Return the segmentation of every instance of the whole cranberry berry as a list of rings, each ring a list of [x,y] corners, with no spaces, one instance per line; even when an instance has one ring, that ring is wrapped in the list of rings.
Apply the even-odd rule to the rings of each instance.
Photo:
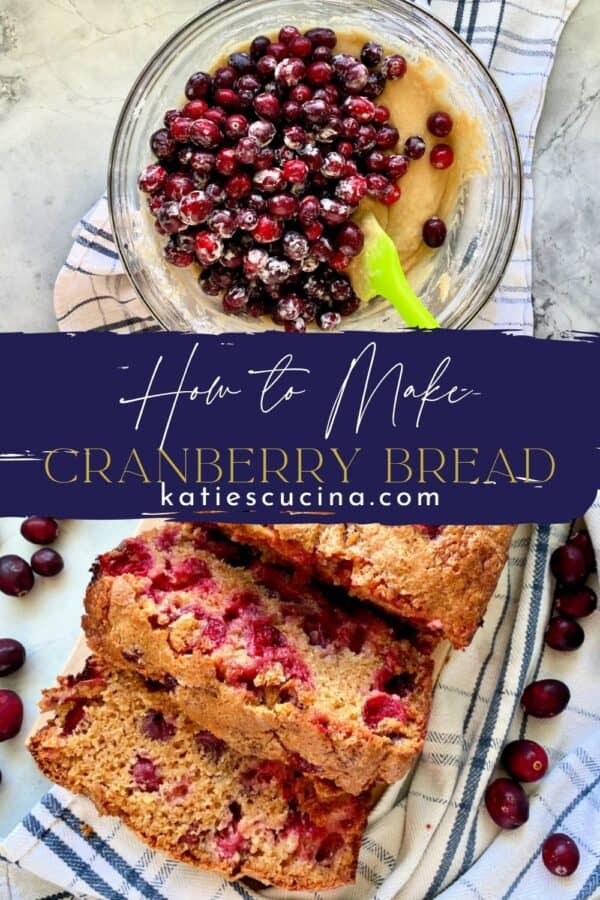
[[[373,125],[369,124],[360,124],[355,143],[356,150],[360,153],[366,152],[374,147],[376,142],[377,132]]]
[[[434,216],[427,220],[424,224],[422,233],[425,244],[431,248],[437,248],[443,245],[446,238],[447,231],[446,226],[441,218]]]
[[[318,198],[313,195],[306,195],[300,200],[298,217],[300,222],[304,225],[314,222],[317,220],[320,214],[320,206]]]
[[[301,35],[296,35],[289,43],[289,50],[292,56],[306,59],[312,54],[312,43],[309,38]]]
[[[331,225],[338,225],[343,223],[350,217],[351,211],[350,207],[346,204],[340,201],[330,198],[325,197],[320,200],[321,217],[326,224]]]
[[[292,218],[296,214],[298,207],[298,202],[296,198],[290,194],[274,194],[268,201],[268,210],[272,215],[283,218]]]
[[[165,112],[163,119],[165,126],[170,129],[172,124],[176,118],[181,117],[182,113],[182,110],[176,109],[170,109]]]
[[[545,775],[548,767],[548,758],[544,749],[537,742],[523,739],[513,741],[506,745],[501,756],[502,764],[511,777],[521,782],[528,783],[537,781]]]
[[[300,317],[292,321],[284,321],[284,328],[286,332],[291,333],[305,333],[307,328],[305,319]]]
[[[31,556],[31,567],[35,573],[44,577],[52,577],[60,573],[64,567],[64,562],[62,557],[57,551],[52,548],[40,548]],[[191,254],[186,254],[192,259]]]
[[[342,136],[348,139],[353,139],[358,135],[359,129],[359,123],[355,118],[348,116],[342,119]]]
[[[256,69],[258,76],[264,81],[270,81],[274,76],[275,70],[277,65],[277,61],[275,57],[270,55],[264,55],[257,61]]]
[[[16,736],[19,732],[21,728],[23,720],[23,706],[20,698],[14,691],[8,690],[0,690],[0,742],[8,740]]]
[[[240,199],[250,193],[252,187],[252,183],[248,174],[244,172],[240,172],[229,177],[224,185],[224,189],[227,196],[233,199]]]
[[[312,28],[305,32],[305,36],[311,40],[313,46],[324,46],[330,49],[334,48],[337,42],[336,32],[329,28],[323,27],[315,27],[317,28]]]
[[[339,180],[335,190],[336,197],[351,206],[357,206],[367,192],[367,179],[359,175],[355,175]]]
[[[270,40],[267,36],[259,35],[252,40],[250,47],[250,55],[253,61],[257,61],[260,57],[265,55],[270,44]]]
[[[328,178],[340,178],[344,172],[345,160],[342,155],[334,151],[332,151],[325,156],[320,172]]]
[[[285,121],[291,123],[299,122],[302,117],[302,108],[300,102],[289,100],[283,103],[282,108],[282,116]]]
[[[228,289],[223,298],[223,306],[226,311],[232,313],[237,313],[243,309],[247,304],[250,296],[249,290],[246,284],[242,282],[238,282]]]
[[[284,25],[280,30],[278,34],[278,41],[286,45],[290,44],[294,38],[300,37],[300,33],[296,26],[290,25]]]
[[[363,45],[360,55],[361,62],[370,69],[375,67],[380,64],[383,58],[383,47],[375,41],[369,41]]]
[[[357,255],[362,251],[364,244],[364,235],[360,227],[355,223],[350,221],[341,226],[336,235],[335,242],[337,249],[346,256],[353,257]]]
[[[295,294],[283,296],[277,303],[275,311],[279,322],[294,321],[301,315],[303,306],[301,298]]]
[[[327,84],[333,79],[333,68],[327,61],[313,61],[306,70],[306,78],[309,84],[315,86],[319,86]]]
[[[454,159],[454,151],[448,144],[439,144],[434,146],[430,152],[430,163],[435,169],[443,170],[452,166]]]
[[[362,123],[368,123],[373,119],[375,111],[375,106],[368,98],[361,96],[352,96],[345,99],[342,109],[345,114]],[[350,137],[356,135],[344,135]],[[356,134],[359,132],[356,129]]]
[[[553,649],[560,651],[573,651],[579,648],[584,642],[585,634],[581,626],[574,620],[566,616],[555,616],[550,621],[545,632],[544,639],[546,644]]]
[[[191,124],[192,126],[194,119],[181,116],[174,119],[170,126],[170,132],[175,141],[179,143],[184,143],[188,141],[190,136]]]
[[[32,589],[34,582],[34,577],[31,568],[24,559],[19,556],[11,554],[0,557],[0,591],[10,596],[20,597],[25,595]]]
[[[441,111],[436,111],[429,116],[427,120],[427,126],[430,133],[439,138],[447,137],[451,132],[453,125],[453,121],[451,117],[448,113]]]
[[[537,718],[546,718],[553,717],[561,713],[566,707],[570,699],[570,691],[564,683],[556,679],[543,679],[532,683],[526,688],[521,697],[521,705],[525,712]]]
[[[387,169],[387,164],[388,157],[380,150],[372,150],[366,158],[365,163],[367,169],[372,172],[385,172]]]
[[[237,228],[235,215],[232,211],[225,209],[213,211],[208,220],[208,225],[211,231],[219,237],[223,239],[227,239],[233,236]]]
[[[407,173],[409,166],[409,160],[406,156],[398,154],[394,154],[386,157],[386,169],[388,177],[393,181],[396,181],[403,177]]]
[[[236,225],[241,231],[251,232],[255,229],[258,222],[258,213],[250,208],[239,209],[236,215]]]
[[[423,157],[426,147],[425,141],[419,136],[410,136],[405,143],[405,153],[411,160],[417,160]]]
[[[271,120],[277,119],[280,113],[280,103],[276,96],[267,92],[258,94],[254,98],[253,104],[256,112],[261,117]]]
[[[260,148],[257,142],[252,136],[241,137],[235,148],[235,154],[236,158],[241,164],[248,165],[252,165],[255,161]]]
[[[403,56],[395,54],[386,57],[382,66],[382,70],[388,80],[396,80],[402,78],[406,74],[407,68],[407,61]]]
[[[227,113],[222,107],[210,107],[203,116],[203,118],[214,123],[220,128],[222,128],[227,118]]]
[[[218,172],[223,175],[230,175],[235,173],[239,167],[234,148],[230,147],[224,147],[219,150],[214,159],[214,164],[217,171]]]
[[[210,75],[205,72],[198,72],[190,76],[185,87],[185,94],[188,100],[199,99],[204,99],[210,92],[212,85],[212,80]]]
[[[524,824],[529,819],[529,803],[527,795],[521,785],[511,779],[503,778],[498,778],[489,785],[485,794],[485,802],[488,812],[495,823],[503,829],[515,829]]]
[[[222,143],[223,137],[222,133],[218,125],[207,118],[204,117],[199,119],[194,120],[190,130],[190,138],[191,142],[206,149],[212,149],[217,147]]]
[[[362,92],[369,100],[374,100],[381,95],[385,88],[386,84],[386,78],[384,72],[378,70],[370,72],[370,73],[365,86]]]
[[[552,573],[560,584],[570,587],[577,586],[583,583],[589,573],[589,567],[586,562],[586,558],[582,550],[576,544],[567,544],[559,547],[553,552],[550,561],[550,566]]]
[[[180,268],[184,268],[192,265],[195,260],[194,253],[181,249],[177,244],[173,238],[164,246],[164,254],[165,258],[170,264]],[[35,572],[39,571],[33,566]],[[33,556],[32,558],[32,566],[33,564]]]
[[[327,47],[323,46],[316,46],[313,51],[311,59],[315,62],[329,62],[332,56],[331,49]]]
[[[259,216],[258,222],[253,234],[255,240],[260,243],[271,243],[281,238],[283,231],[283,224],[270,216],[263,214]]]
[[[239,113],[234,113],[227,117],[224,124],[224,132],[229,138],[234,139],[242,137],[248,133],[248,121],[246,117]]]
[[[355,60],[352,63],[344,67],[342,74],[339,76],[341,85],[346,92],[353,94],[357,94],[361,92],[367,84],[369,76],[369,72],[366,66],[362,63]]]
[[[0,677],[5,677],[19,670],[24,664],[26,657],[26,651],[22,644],[17,640],[8,638],[0,639]]]
[[[167,175],[167,170],[158,163],[147,166],[140,175],[138,181],[138,186],[140,190],[146,193],[154,193],[161,188]]]
[[[188,119],[192,119],[201,118],[209,108],[206,101],[199,99],[189,101],[182,109],[182,116]]]
[[[167,160],[173,156],[177,146],[169,131],[165,127],[154,132],[150,139],[150,146],[152,151],[157,158],[161,160]]]
[[[189,165],[193,172],[197,172],[205,174],[209,174],[215,166],[215,157],[211,152],[200,150],[193,150],[189,159]]]
[[[304,116],[309,123],[317,125],[325,125],[331,116],[331,107],[324,99],[312,99],[303,103],[302,107]]]
[[[251,123],[248,129],[248,136],[256,142],[260,148],[263,148],[270,144],[275,137],[277,132],[275,125],[272,122],[264,120],[258,120]]]
[[[545,839],[542,849],[542,858],[545,866],[551,873],[560,877],[567,877],[574,873],[579,864],[580,858],[580,854],[577,846],[573,840],[567,835],[563,833],[554,833]]]
[[[238,77],[237,71],[231,66],[227,65],[218,68],[213,76],[213,80],[215,88],[233,88]]]
[[[376,134],[376,145],[382,149],[393,149],[396,145],[399,139],[399,132],[394,126],[388,125],[383,125]]]
[[[255,65],[249,54],[242,52],[233,52],[228,59],[228,64],[234,68],[240,75],[250,74],[254,71]]]
[[[164,193],[168,199],[180,201],[185,195],[190,193],[194,188],[194,181],[188,176],[180,172],[176,172],[168,175],[164,183]]]
[[[282,248],[285,256],[289,259],[298,261],[303,259],[309,254],[309,246],[307,238],[299,232],[293,231],[288,231],[283,235]]]
[[[308,175],[308,165],[302,160],[295,159],[293,160],[288,160],[283,167],[283,178],[291,184],[296,184],[301,185],[305,183]]]
[[[202,231],[197,234],[194,241],[195,251],[201,265],[206,266],[215,262],[223,255],[223,241],[216,235],[207,231]]]
[[[555,594],[555,605],[558,611],[563,614],[575,618],[580,618],[590,615],[597,608],[597,599],[596,594],[590,587],[583,586],[570,591],[562,589],[557,590]]]
[[[590,572],[596,571],[596,563],[594,549],[588,531],[580,531],[575,533],[569,538],[568,543],[579,548],[582,552]]]
[[[285,58],[277,64],[275,71],[275,80],[286,88],[291,88],[300,83],[303,79],[306,73],[306,67],[303,61],[295,56],[290,58]]]
[[[317,320],[319,327],[323,330],[332,330],[338,327],[341,322],[341,317],[338,312],[330,311],[326,311],[319,316]]]
[[[284,187],[286,179],[283,170],[276,168],[267,168],[255,172],[253,179],[254,186],[260,191],[268,193],[273,193],[280,190]]]
[[[24,520],[21,525],[20,531],[22,536],[29,542],[42,545],[47,545],[52,543],[57,539],[59,532],[59,527],[56,519],[51,517],[31,516]]]

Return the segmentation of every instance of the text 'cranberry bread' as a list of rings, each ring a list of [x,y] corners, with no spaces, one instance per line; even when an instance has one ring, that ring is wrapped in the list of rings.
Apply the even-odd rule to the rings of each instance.
[[[457,649],[467,646],[480,623],[506,561],[514,526],[386,526],[377,524],[357,525],[245,525],[225,524],[220,527],[234,539],[257,548],[268,557],[305,570],[307,575],[342,587],[353,596],[373,603],[413,624],[417,628],[448,639]]]
[[[58,686],[45,692],[41,707],[54,715],[30,740],[29,749],[44,774],[62,787],[89,797],[101,813],[119,816],[143,841],[177,859],[234,878],[246,875],[289,890],[321,890],[353,881],[362,831],[366,823],[368,797],[350,797],[331,784],[279,763],[241,756],[185,717],[166,689],[147,684],[131,672],[110,672],[104,663],[92,658],[79,676],[60,677]]]
[[[357,795],[377,780],[392,783],[404,775],[423,745],[432,692],[432,664],[427,654],[401,634],[409,630],[330,589],[327,597],[315,586],[297,582],[291,571],[248,558],[246,550],[210,528],[188,524],[170,525],[125,541],[115,550],[100,557],[85,599],[84,631],[93,650],[117,666],[131,668],[143,676],[167,682],[173,687],[173,698],[189,716],[241,752],[273,759],[294,759],[308,771],[330,779],[349,792]]]

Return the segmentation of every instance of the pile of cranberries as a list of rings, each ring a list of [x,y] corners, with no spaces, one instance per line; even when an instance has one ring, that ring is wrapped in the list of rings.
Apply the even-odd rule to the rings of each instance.
[[[360,306],[345,270],[363,248],[364,234],[351,218],[364,196],[389,206],[400,200],[399,182],[413,161],[424,157],[427,142],[419,135],[408,136],[399,150],[400,136],[386,107],[375,102],[389,81],[403,78],[408,68],[404,56],[385,55],[382,46],[371,41],[363,46],[359,58],[335,51],[338,36],[330,28],[313,28],[302,34],[295,26],[285,25],[274,42],[265,36],[256,36],[246,52],[235,52],[212,74],[197,71],[185,84],[186,105],[165,113],[164,126],[152,134],[149,144],[157,160],[139,175],[139,188],[148,195],[148,206],[160,234],[170,236],[164,251],[168,262],[179,267],[201,264],[200,286],[206,294],[220,297],[227,314],[267,315],[289,332],[302,333],[313,320],[324,330],[332,329]],[[440,247],[446,236],[446,225],[435,216],[423,225],[423,241],[430,247]],[[449,143],[436,143],[429,153],[429,164],[438,170],[452,166],[454,153]],[[440,110],[429,116],[428,129],[434,137],[445,139],[453,128],[452,117]]]
[[[583,644],[584,631],[575,619],[590,615],[597,607],[596,593],[584,583],[591,573],[596,570],[594,551],[588,532],[580,531],[573,534],[566,543],[555,550],[550,561],[551,570],[556,579],[554,604],[558,614],[552,617],[545,633],[545,642],[551,648],[560,651],[573,651]],[[524,739],[512,741],[504,748],[501,761],[510,778],[499,777],[488,786],[485,796],[486,808],[494,821],[500,828],[513,829],[525,824],[529,815],[529,798],[520,783],[535,782],[544,776],[548,767],[548,758],[544,749],[536,742]],[[527,714],[539,718],[549,718],[560,714],[570,702],[570,691],[564,683],[556,679],[547,678],[532,683],[525,689],[521,698],[521,706]],[[560,876],[568,876],[576,870],[580,856],[575,842],[566,834],[554,833],[546,839],[542,848],[542,858],[549,871]]]

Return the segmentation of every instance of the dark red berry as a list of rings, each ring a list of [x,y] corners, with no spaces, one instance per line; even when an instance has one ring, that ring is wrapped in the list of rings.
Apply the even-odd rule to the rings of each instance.
[[[596,563],[594,549],[588,531],[580,531],[575,533],[569,538],[568,543],[579,548],[583,554],[587,565],[590,571],[591,572],[596,570]]]
[[[453,125],[453,121],[451,117],[448,113],[442,111],[438,111],[431,114],[427,120],[427,126],[430,133],[439,138],[447,137],[451,132]]]
[[[23,596],[29,592],[33,586],[34,582],[34,576],[31,568],[25,560],[18,556],[13,554],[10,554],[0,557],[0,591],[10,596]]]
[[[182,117],[178,117],[171,123],[170,132],[175,141],[179,143],[184,143],[189,140],[191,126],[194,120],[192,118]],[[197,102],[203,103],[203,101],[194,101]]]
[[[546,718],[553,717],[561,713],[569,703],[570,697],[570,691],[564,683],[555,679],[544,679],[531,683],[525,690],[521,698],[521,705],[526,713],[538,718]]]
[[[485,794],[485,802],[488,812],[495,823],[503,829],[514,829],[519,827],[527,821],[529,816],[529,802],[526,794],[521,785],[511,779],[503,778],[498,778],[489,785]]]
[[[235,153],[236,157],[241,164],[248,165],[252,165],[255,161],[259,151],[259,145],[251,136],[241,137],[236,146]]]
[[[183,173],[176,172],[167,176],[165,180],[163,189],[165,194],[168,199],[173,200],[180,201],[185,195],[190,193],[194,188],[194,183],[192,179]]]
[[[546,644],[553,649],[560,651],[572,651],[578,649],[584,642],[585,634],[581,626],[571,618],[564,616],[554,616],[550,621],[545,632],[544,639]]]
[[[0,677],[8,676],[21,668],[25,661],[26,657],[26,651],[22,644],[17,640],[8,638],[0,639]]]
[[[229,177],[224,184],[224,190],[228,197],[237,200],[249,194],[252,188],[252,182],[249,176],[246,172],[240,172]]]
[[[301,58],[306,58],[310,56],[312,52],[312,43],[309,38],[301,35],[296,35],[289,43],[289,51],[293,56]]]
[[[392,180],[396,181],[401,178],[407,173],[409,166],[409,159],[403,155],[391,155],[386,158],[386,169],[388,177]]]
[[[312,54],[312,60],[316,62],[328,62],[332,56],[331,49],[327,47],[323,46],[316,46]]]
[[[321,314],[318,318],[318,325],[323,330],[332,330],[338,327],[341,322],[341,317],[338,312],[328,311]]]
[[[34,572],[45,577],[51,577],[60,573],[64,567],[64,562],[62,557],[57,551],[52,548],[40,548],[31,556],[31,566]]]
[[[327,123],[331,116],[331,108],[327,101],[320,99],[311,99],[302,104],[303,113],[307,121],[312,124],[319,125],[323,125]]]
[[[284,321],[284,330],[289,333],[305,333],[307,328],[305,318],[298,318],[292,321]]]
[[[223,254],[223,242],[218,236],[208,231],[202,231],[197,234],[194,240],[195,251],[201,265],[206,266],[216,262]]]
[[[369,41],[363,45],[360,55],[360,58],[363,64],[369,68],[375,68],[383,60],[383,47],[379,44],[373,41]]]
[[[376,145],[382,149],[386,150],[393,149],[397,144],[399,137],[399,132],[394,126],[388,125],[383,125],[376,134]]]
[[[235,232],[237,227],[235,214],[231,211],[226,209],[217,210],[211,214],[208,220],[208,224],[211,231],[215,233],[218,237],[225,239],[232,237]]]
[[[250,55],[244,52],[233,52],[228,59],[228,64],[231,66],[241,75],[249,74],[253,72],[255,67]]]
[[[434,146],[430,152],[430,163],[435,169],[444,170],[452,166],[454,159],[454,151],[448,144],[439,144]]]
[[[382,105],[376,105],[375,110],[373,116],[373,122],[379,125],[385,124],[389,120],[390,116],[390,111],[386,106]]]
[[[0,742],[8,740],[16,736],[19,732],[21,728],[23,719],[23,706],[20,698],[14,691],[8,690],[0,690]]]
[[[438,248],[444,243],[447,233],[446,225],[441,218],[434,216],[427,220],[424,224],[422,233],[425,244],[431,248]]]
[[[407,68],[407,61],[403,56],[395,54],[393,55],[387,56],[383,62],[382,70],[388,80],[396,80],[402,78],[406,74]]]
[[[239,313],[247,305],[250,295],[248,286],[242,282],[238,282],[228,289],[223,298],[223,306],[226,311],[230,313]]]
[[[255,96],[253,103],[256,113],[262,117],[271,120],[277,119],[280,112],[280,103],[275,95],[268,93],[262,93]]]
[[[381,150],[372,150],[366,158],[365,163],[367,169],[372,172],[384,172],[387,170],[388,158]]]
[[[554,833],[545,839],[542,849],[542,857],[545,867],[553,874],[562,877],[567,877],[574,873],[579,865],[580,855],[577,845],[569,836],[563,833]]]
[[[199,99],[205,98],[211,90],[212,82],[211,76],[205,72],[198,72],[189,77],[185,87],[185,94],[188,100]]]
[[[269,212],[276,216],[284,218],[291,218],[296,214],[298,207],[298,202],[295,197],[290,194],[274,194],[268,201],[268,206]]]
[[[315,27],[305,32],[305,36],[309,38],[314,46],[324,46],[330,49],[334,48],[337,42],[337,36],[333,30],[325,27]]]
[[[264,81],[268,81],[274,77],[275,70],[277,65],[277,61],[275,57],[270,55],[264,55],[258,60],[256,68],[257,73]]]
[[[190,130],[190,139],[193,143],[206,149],[212,149],[217,147],[222,143],[223,137],[222,133],[219,127],[216,123],[205,117],[194,120]]]
[[[235,173],[239,167],[234,148],[226,147],[219,150],[215,158],[215,167],[218,172],[223,175],[230,175]]]
[[[175,152],[177,145],[175,141],[168,130],[164,128],[158,130],[153,133],[150,139],[151,150],[158,159],[163,160],[168,160]]]
[[[386,82],[385,74],[381,70],[371,71],[368,77],[367,82],[362,92],[368,99],[373,100],[380,96],[385,88]]]
[[[295,160],[288,160],[283,167],[283,176],[285,180],[292,184],[304,184],[308,175],[308,165],[302,160],[293,159]]]
[[[159,190],[162,186],[167,175],[166,169],[159,164],[150,164],[140,175],[138,181],[138,185],[141,190],[147,193],[153,193]]]
[[[597,608],[597,597],[595,592],[587,586],[584,586],[570,591],[563,589],[558,589],[555,594],[555,605],[558,611],[565,615],[575,618],[580,618],[591,614]]]
[[[250,55],[253,60],[257,60],[266,53],[271,41],[267,36],[260,35],[254,38],[250,46]]]
[[[162,741],[166,741],[175,734],[175,726],[165,718],[161,712],[156,710],[150,710],[143,718],[140,725],[140,730],[142,734],[152,740]]]
[[[360,253],[364,244],[364,235],[360,227],[355,222],[346,222],[338,231],[335,238],[335,242],[337,247],[340,252],[349,257],[354,257]]]
[[[511,777],[518,781],[526,783],[538,781],[545,775],[548,767],[548,758],[544,749],[536,742],[524,739],[512,741],[504,748],[501,759],[502,764]]]
[[[314,86],[319,86],[327,84],[332,80],[333,74],[333,70],[330,64],[325,61],[313,61],[308,67],[306,71],[306,78],[309,83]]]
[[[339,181],[336,187],[335,192],[336,196],[345,203],[351,206],[357,206],[360,201],[364,197],[367,192],[367,178],[359,175],[353,175]]]
[[[182,110],[176,109],[170,109],[165,112],[163,119],[165,126],[170,129],[171,125],[177,118],[182,116]]]
[[[227,119],[227,112],[220,107],[212,107],[207,110],[203,117],[205,119],[214,123],[221,129]]]
[[[367,123],[373,120],[376,107],[370,100],[362,96],[351,96],[345,100],[342,108],[345,115],[351,117],[359,122]],[[349,138],[356,135],[344,134]],[[350,130],[354,130],[354,126],[350,126]],[[346,131],[349,126],[345,126]],[[358,134],[358,129],[356,129],[356,134]]]
[[[159,773],[157,768],[153,761],[147,758],[138,756],[135,763],[132,766],[130,772],[133,779],[139,789],[146,792],[153,792],[158,790],[163,780]]]
[[[288,231],[283,235],[282,246],[284,254],[288,259],[299,261],[303,259],[309,254],[309,246],[307,238],[299,232],[293,231]]]
[[[248,129],[248,135],[262,148],[266,147],[274,138],[277,131],[275,126],[272,122],[264,120],[258,120],[251,123]]]
[[[281,169],[275,168],[266,168],[258,171],[254,174],[253,183],[258,190],[267,193],[273,193],[282,189],[285,185],[285,176]]]
[[[57,539],[59,532],[59,527],[57,522],[53,517],[31,516],[23,521],[20,528],[21,534],[25,539],[32,543],[43,545],[49,545]]]
[[[258,222],[253,234],[255,240],[261,243],[270,243],[280,239],[283,232],[283,224],[270,216],[264,214],[259,217]]]
[[[164,254],[165,258],[170,264],[180,268],[184,268],[190,265],[192,265],[195,260],[194,253],[189,251],[180,249],[175,241],[175,237],[172,237],[170,241],[164,246]]]
[[[278,37],[278,41],[286,45],[290,44],[293,39],[300,36],[300,33],[296,26],[290,25],[285,25],[279,30]]]
[[[581,548],[574,544],[570,543],[558,547],[553,553],[550,560],[550,566],[552,573],[560,584],[570,587],[579,585],[583,583],[587,577],[589,570],[585,555]]]
[[[349,218],[351,213],[351,208],[346,204],[340,201],[325,197],[320,200],[321,217],[326,224],[331,225],[337,225],[341,224]]]
[[[202,117],[209,107],[205,100],[199,99],[188,101],[182,111],[182,116],[188,119],[194,119]]]
[[[425,141],[419,136],[410,136],[405,143],[405,153],[410,159],[417,160],[423,157],[426,149]]]
[[[369,72],[366,66],[354,59],[351,63],[345,66],[340,76],[340,82],[345,91],[352,94],[357,94],[361,92],[367,83],[369,76]]]
[[[275,80],[280,84],[287,88],[291,88],[300,83],[303,79],[306,73],[306,67],[303,61],[295,56],[290,58],[285,58],[277,64],[275,72]]]

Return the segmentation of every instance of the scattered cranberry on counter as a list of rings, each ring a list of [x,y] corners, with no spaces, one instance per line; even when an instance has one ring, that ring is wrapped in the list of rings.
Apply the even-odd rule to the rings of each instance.
[[[0,690],[0,742],[8,740],[16,736],[19,732],[21,728],[23,719],[23,708],[21,700],[15,692],[10,690]]]
[[[32,589],[34,582],[34,577],[32,569],[26,561],[20,556],[13,554],[8,554],[0,557],[0,591],[10,596],[15,596],[20,597],[26,595]]]
[[[517,782],[507,778],[498,778],[489,785],[486,791],[485,798],[486,807],[491,817],[496,824],[503,829],[514,829],[519,827],[527,821],[529,816],[529,801],[524,789]]]
[[[556,833],[549,836],[545,841],[542,848],[542,855],[543,861],[546,867],[551,873],[561,877],[565,877],[571,875],[577,868],[580,860],[580,856],[578,848],[576,844],[570,837],[563,833]]]
[[[583,629],[577,622],[567,616],[554,616],[550,621],[547,627],[544,638],[546,644],[553,649],[560,651],[573,651],[579,648],[583,644],[585,636]]]
[[[570,591],[565,589],[557,588],[554,600],[556,608],[561,614],[575,618],[582,618],[587,616],[594,612],[597,607],[597,597],[595,592],[590,588],[586,586]]]
[[[15,639],[3,638],[0,641],[0,677],[8,676],[21,668],[25,661],[26,657],[26,653],[25,649],[21,643]]]
[[[589,566],[586,560],[586,556],[581,548],[574,544],[568,543],[557,548],[551,556],[550,565],[552,573],[560,584],[568,587],[577,586],[583,583],[589,573]]]
[[[537,781],[545,775],[548,767],[548,757],[543,747],[536,742],[530,740],[523,739],[510,742],[504,749],[501,758],[502,764],[508,773],[516,780],[527,783]]]
[[[24,520],[21,526],[21,533],[24,538],[32,543],[46,545],[53,543],[58,536],[59,528],[57,521],[53,518],[49,517],[35,516],[31,516]]]
[[[64,567],[64,562],[62,556],[54,549],[44,547],[35,552],[31,558],[31,566],[35,573],[44,577],[51,577],[60,573]]]
[[[521,698],[521,705],[525,712],[535,717],[542,718],[548,718],[560,714],[566,707],[570,699],[570,691],[564,683],[556,679],[544,679],[531,683],[524,691]]]

